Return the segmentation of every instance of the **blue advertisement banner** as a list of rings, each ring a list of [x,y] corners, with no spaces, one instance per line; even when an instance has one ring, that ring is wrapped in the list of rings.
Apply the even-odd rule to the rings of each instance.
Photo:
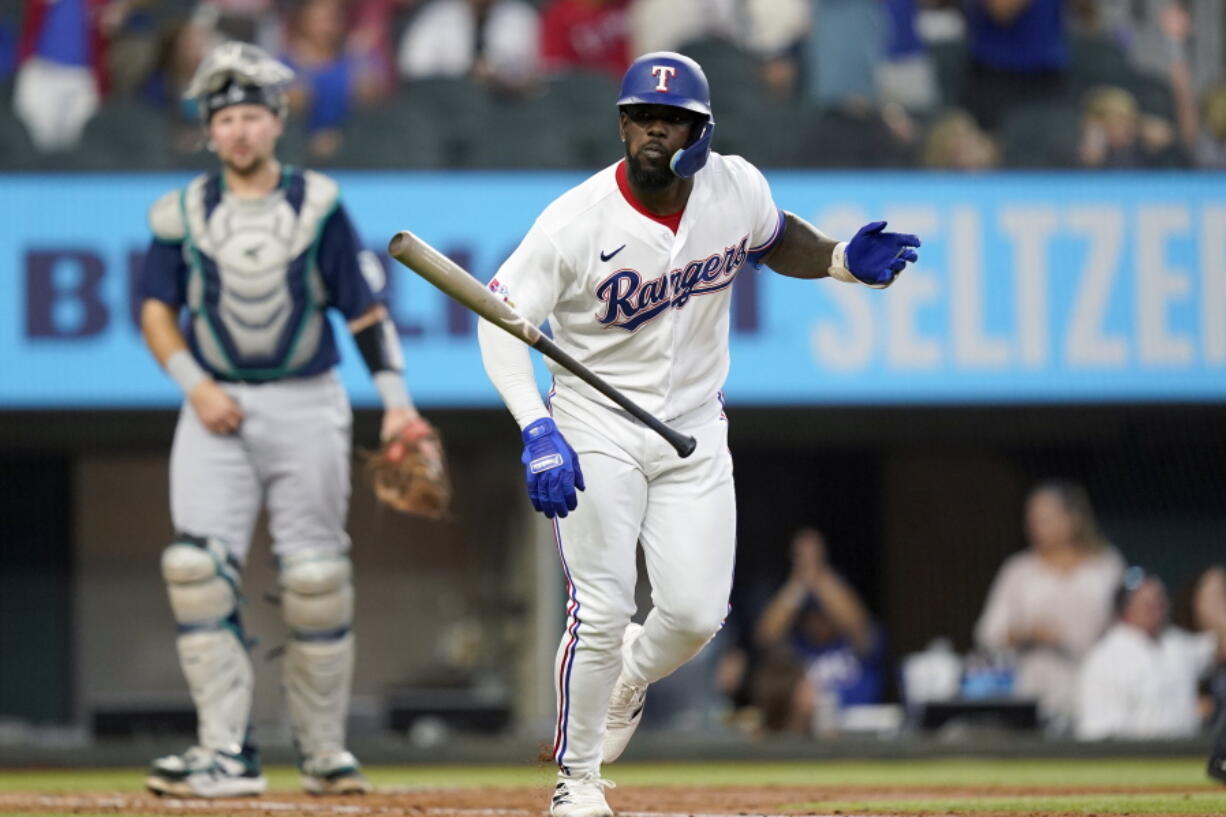
[[[885,217],[893,228],[922,236],[921,261],[887,291],[745,270],[737,279],[733,309],[732,370],[725,393],[732,404],[835,404],[1221,401],[1226,395],[1226,178],[1212,174],[995,175],[839,174],[768,172],[777,203],[809,219],[827,234],[846,237],[866,221]],[[134,284],[149,237],[144,214],[158,194],[187,182],[187,175],[0,176],[0,252],[6,285],[0,288],[0,408],[171,407],[180,397],[145,349],[138,330]],[[400,229],[411,229],[487,281],[543,207],[583,175],[552,173],[356,173],[335,173],[362,239],[385,260],[413,395],[424,406],[497,406],[499,399],[484,375],[475,341],[474,316],[383,255],[388,238]],[[348,344],[342,373],[357,406],[377,404],[359,357]]]

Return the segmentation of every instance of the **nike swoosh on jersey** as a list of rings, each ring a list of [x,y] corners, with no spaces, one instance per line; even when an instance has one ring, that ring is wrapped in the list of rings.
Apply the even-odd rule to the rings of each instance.
[[[600,256],[602,262],[606,262],[610,260],[615,256],[623,249],[625,248],[626,244],[624,244],[616,249],[606,254],[605,252],[601,251]]]

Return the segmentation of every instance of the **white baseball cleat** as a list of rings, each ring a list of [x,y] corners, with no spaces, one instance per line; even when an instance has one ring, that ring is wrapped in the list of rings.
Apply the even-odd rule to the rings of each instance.
[[[168,755],[155,760],[145,782],[146,788],[160,796],[218,798],[259,796],[266,790],[267,781],[260,771],[258,757],[246,752],[237,754],[194,746],[181,755]]]
[[[614,782],[601,778],[597,773],[589,773],[579,777],[571,777],[560,774],[551,800],[550,811],[551,817],[615,817],[605,798],[604,789],[615,788]]]
[[[301,766],[301,784],[307,793],[318,795],[344,795],[369,793],[374,788],[360,771],[360,765],[352,753],[344,751],[323,755],[319,755],[306,759]]]
[[[602,747],[602,763],[611,763],[617,760],[624,751],[641,720],[644,708],[647,684],[636,685],[630,683],[625,679],[624,668],[615,685],[609,704]],[[622,649],[623,661],[631,645],[644,629],[638,624],[632,623],[627,626],[623,639]]]

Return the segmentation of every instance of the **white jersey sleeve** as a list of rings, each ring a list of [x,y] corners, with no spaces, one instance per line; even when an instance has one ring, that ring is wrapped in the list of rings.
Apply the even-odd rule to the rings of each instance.
[[[486,372],[521,429],[538,419],[548,416],[548,412],[537,389],[528,346],[488,321],[480,321],[478,327],[478,340]]]
[[[749,252],[752,260],[756,261],[771,250],[782,236],[784,221],[784,214],[774,201],[769,183],[759,169],[739,156],[726,157],[728,161],[744,179],[748,194],[746,202],[752,217],[753,230],[750,236]]]
[[[557,301],[563,288],[563,265],[559,251],[538,221],[489,283],[490,290],[504,299],[532,324],[538,326],[547,318]],[[521,429],[548,414],[535,382],[530,354],[526,345],[487,321],[481,321],[478,327],[478,339],[486,372]]]
[[[509,303],[532,324],[538,326],[545,321],[564,292],[568,277],[560,250],[538,220],[529,231],[516,249],[502,265],[489,285],[490,289]]]

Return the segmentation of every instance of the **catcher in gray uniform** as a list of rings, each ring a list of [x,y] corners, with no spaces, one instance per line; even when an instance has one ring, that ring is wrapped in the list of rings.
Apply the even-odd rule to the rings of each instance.
[[[248,728],[254,677],[240,617],[240,576],[261,504],[266,504],[278,567],[282,615],[292,634],[284,656],[284,684],[305,790],[314,793],[361,793],[370,789],[344,739],[354,653],[350,542],[344,528],[350,489],[351,409],[334,368],[339,356],[325,310],[332,307],[344,315],[382,399],[384,440],[425,425],[407,395],[397,333],[382,302],[383,271],[376,257],[363,252],[331,178],[280,164],[274,152],[286,112],[285,88],[292,71],[252,45],[226,42],[203,61],[187,92],[199,105],[210,145],[222,167],[159,199],[148,214],[154,236],[140,280],[142,333],[152,353],[185,394],[171,453],[171,511],[176,534],[160,561],[178,628],[177,650],[198,714],[198,744],[183,754],[156,759],[145,784],[157,794],[209,797],[258,795],[267,787]]]

